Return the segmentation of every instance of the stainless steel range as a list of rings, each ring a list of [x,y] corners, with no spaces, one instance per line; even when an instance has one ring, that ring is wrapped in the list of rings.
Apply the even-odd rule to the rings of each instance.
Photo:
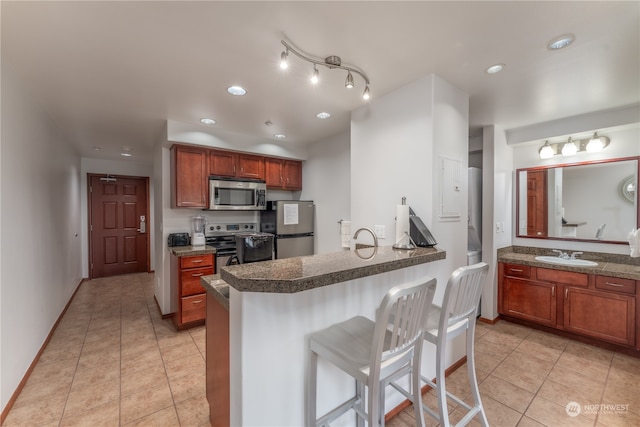
[[[215,272],[220,273],[219,267],[226,266],[231,259],[237,255],[235,235],[239,233],[257,231],[259,227],[257,223],[210,223],[206,225],[205,234],[206,245],[216,248],[216,255]]]
[[[238,260],[237,241],[243,239],[236,239],[237,234],[246,237],[248,233],[257,237],[265,235],[272,236],[267,234],[258,232],[259,227],[257,223],[210,223],[206,225],[205,234],[206,245],[216,248],[216,264],[215,272],[219,273],[219,268],[230,264],[236,262],[242,263],[242,260]],[[247,254],[248,258],[245,262],[257,261],[259,259],[251,259],[251,254]],[[263,260],[264,256],[261,255],[259,260]],[[261,253],[265,251],[262,248]]]

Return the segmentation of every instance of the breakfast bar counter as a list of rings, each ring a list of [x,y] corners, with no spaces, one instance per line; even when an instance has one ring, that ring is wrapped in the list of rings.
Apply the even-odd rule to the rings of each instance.
[[[447,266],[440,263],[447,254],[438,248],[419,248],[411,250],[397,250],[390,247],[362,247],[354,250],[223,267],[219,276],[204,277],[201,281],[207,292],[207,393],[210,406],[211,425],[256,426],[304,426],[308,336],[312,333],[357,315],[375,318],[375,311],[387,291],[396,285],[420,279],[448,276]],[[347,398],[354,388],[353,382],[336,368],[319,360],[318,413],[326,411]],[[387,396],[387,411],[404,401],[404,396],[390,390]],[[228,393],[219,393],[226,385]],[[351,423],[351,418],[338,423]]]

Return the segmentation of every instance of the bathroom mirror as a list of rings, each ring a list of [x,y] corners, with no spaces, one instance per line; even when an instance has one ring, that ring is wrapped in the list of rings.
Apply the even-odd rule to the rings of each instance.
[[[627,237],[630,231],[640,227],[637,188],[640,157],[628,158],[521,169],[516,170],[516,237],[561,240],[572,240],[627,244]]]

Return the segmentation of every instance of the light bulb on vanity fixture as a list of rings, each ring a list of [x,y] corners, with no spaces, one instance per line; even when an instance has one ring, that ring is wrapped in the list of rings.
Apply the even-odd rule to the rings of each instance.
[[[563,156],[569,156],[574,155],[578,152],[578,148],[574,142],[572,141],[571,137],[569,137],[568,141],[564,144],[561,151]]]
[[[599,136],[596,131],[592,138],[574,139],[570,137],[564,142],[551,142],[547,141],[539,148],[539,155],[540,159],[549,159],[559,154],[566,157],[585,152],[592,153],[600,152],[601,151],[610,144],[610,139],[605,136]]]
[[[545,141],[545,144],[541,147],[539,151],[539,155],[541,159],[547,159],[551,158],[555,155],[555,151],[548,141]]]
[[[345,88],[352,89],[355,85],[353,74],[357,74],[364,80],[365,86],[362,96],[363,100],[367,100],[370,99],[371,93],[369,88],[370,82],[368,78],[364,72],[354,67],[343,65],[340,57],[335,55],[331,55],[322,60],[305,55],[294,49],[285,41],[281,40],[286,50],[281,53],[280,67],[284,69],[288,68],[288,58],[289,52],[293,53],[297,57],[314,65],[313,72],[311,79],[312,84],[317,84],[319,80],[319,72],[316,66],[323,66],[329,69],[337,69],[346,70],[347,74],[345,82]]]

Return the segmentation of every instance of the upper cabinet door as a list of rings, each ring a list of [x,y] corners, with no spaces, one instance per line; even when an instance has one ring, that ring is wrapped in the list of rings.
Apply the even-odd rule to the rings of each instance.
[[[292,190],[302,190],[302,166],[301,162],[297,161],[293,161],[285,160],[283,166],[283,184],[285,189]]]
[[[282,160],[275,158],[265,158],[265,177],[266,183],[268,188],[282,188],[283,184],[282,177]]]
[[[173,146],[171,150],[172,158],[171,173],[172,171],[172,206],[177,207],[202,208],[207,208],[208,179],[207,160],[207,150],[195,147],[183,146]]]
[[[258,179],[264,179],[264,157],[255,155],[218,150],[210,150],[209,155],[210,174],[219,176]]]
[[[265,161],[263,156],[259,156],[244,154],[239,154],[238,157],[237,172],[236,174],[238,177],[249,178],[265,180]]]
[[[238,157],[238,153],[216,150],[210,150],[209,155],[210,174],[214,175],[232,177],[236,176]]]

